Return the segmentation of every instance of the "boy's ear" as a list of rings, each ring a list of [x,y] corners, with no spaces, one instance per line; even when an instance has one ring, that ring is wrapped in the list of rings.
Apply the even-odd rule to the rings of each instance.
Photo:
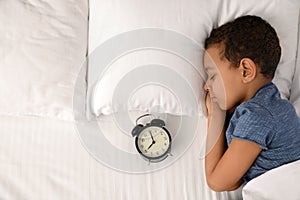
[[[256,76],[257,72],[257,68],[255,63],[254,63],[252,59],[248,58],[243,58],[242,60],[241,58],[239,69],[240,67],[241,75],[243,83],[248,83],[252,81]]]

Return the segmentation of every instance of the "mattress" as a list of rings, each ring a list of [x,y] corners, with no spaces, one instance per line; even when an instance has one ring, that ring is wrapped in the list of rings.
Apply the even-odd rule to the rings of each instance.
[[[165,200],[174,199],[188,200],[199,199],[210,199],[215,200],[240,199],[241,191],[217,193],[210,190],[206,185],[203,167],[203,158],[201,158],[201,147],[203,143],[200,131],[184,154],[171,164],[163,168],[144,173],[126,172],[106,165],[87,151],[87,147],[80,136],[76,123],[39,117],[24,117],[0,116],[0,125],[1,138],[0,147],[0,189],[1,199],[17,200],[22,199],[70,199],[74,200],[79,199],[126,199],[135,200],[146,199],[150,200],[155,199]],[[115,119],[111,116],[103,116],[98,119],[98,123],[103,124],[102,132],[113,135],[119,135],[123,133],[115,124]],[[202,117],[199,121],[200,130],[205,131],[206,120]],[[113,144],[117,144],[113,136],[105,136]],[[134,141],[129,139],[130,145]]]

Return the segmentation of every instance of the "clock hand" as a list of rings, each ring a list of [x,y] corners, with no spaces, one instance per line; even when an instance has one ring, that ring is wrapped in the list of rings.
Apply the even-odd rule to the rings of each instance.
[[[151,131],[149,131],[151,136],[152,142],[153,143],[154,142],[155,143],[153,136]]]
[[[151,148],[154,143],[155,145],[155,140],[154,139],[151,131],[149,131],[152,141],[152,142],[148,148],[149,150]]]
[[[147,150],[151,148],[153,144],[157,143],[153,140],[151,144],[150,145]]]

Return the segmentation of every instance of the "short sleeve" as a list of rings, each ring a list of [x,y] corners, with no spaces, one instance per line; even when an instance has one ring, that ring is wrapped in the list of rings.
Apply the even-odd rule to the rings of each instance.
[[[273,129],[274,125],[274,120],[271,114],[265,109],[258,106],[254,106],[250,108],[242,108],[242,112],[238,111],[233,116],[228,128],[227,136],[231,137],[230,141],[233,139],[237,139],[246,140],[258,144],[262,149],[267,150],[273,136],[272,133],[274,133]]]

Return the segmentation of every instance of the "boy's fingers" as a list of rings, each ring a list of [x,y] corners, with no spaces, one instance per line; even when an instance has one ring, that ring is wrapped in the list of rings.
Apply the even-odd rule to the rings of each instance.
[[[211,108],[212,110],[211,106],[212,106],[210,95],[208,91],[206,94],[206,98],[205,98],[207,110],[207,114],[211,114]]]

